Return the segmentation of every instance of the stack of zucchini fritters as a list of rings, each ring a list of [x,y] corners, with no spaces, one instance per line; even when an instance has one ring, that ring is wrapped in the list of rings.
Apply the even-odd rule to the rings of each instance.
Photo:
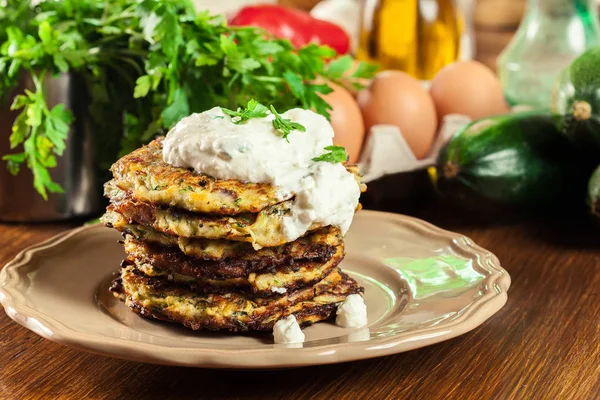
[[[220,180],[183,168],[177,168],[163,162],[161,138],[117,161],[112,168],[114,179],[105,184],[105,193],[111,202],[103,219],[103,223],[123,233],[127,258],[123,261],[120,275],[111,288],[133,311],[143,316],[180,323],[192,329],[229,330],[233,331],[270,330],[278,320],[294,314],[299,324],[304,326],[334,316],[338,304],[351,294],[363,292],[356,281],[339,270],[338,265],[345,255],[341,232],[336,227],[313,225],[307,235],[287,244],[281,222],[293,203],[293,198],[282,201],[277,198],[277,188],[267,183],[245,183],[233,180]],[[363,190],[355,167],[348,167]]]

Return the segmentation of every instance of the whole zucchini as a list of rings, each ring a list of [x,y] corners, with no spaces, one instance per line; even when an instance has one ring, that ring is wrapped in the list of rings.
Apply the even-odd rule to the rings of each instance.
[[[482,210],[489,214],[498,211],[533,208],[538,209],[543,206],[556,205],[569,198],[581,203],[585,193],[585,185],[590,169],[580,161],[580,157],[567,138],[559,132],[551,116],[532,112],[524,112],[487,118],[471,123],[459,131],[440,153],[437,164],[436,185],[439,192],[446,197],[473,210]]]
[[[551,110],[556,117],[559,129],[571,139],[582,152],[592,159],[600,163],[600,48],[595,48],[587,51],[570,64],[560,75],[555,85],[551,102]]]

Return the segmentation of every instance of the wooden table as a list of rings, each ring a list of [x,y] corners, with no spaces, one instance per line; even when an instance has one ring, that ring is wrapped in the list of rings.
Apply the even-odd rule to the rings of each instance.
[[[411,352],[366,361],[282,371],[219,371],[148,365],[107,358],[70,349],[43,339],[15,323],[0,311],[0,399],[42,398],[47,399],[116,399],[171,398],[310,399],[314,398],[375,399],[594,399],[600,396],[600,232],[584,222],[557,222],[553,225],[533,222],[494,227],[460,226],[432,216],[432,222],[462,232],[497,255],[513,279],[508,302],[500,312],[474,331],[446,342]],[[0,264],[4,264],[25,247],[47,238],[68,227],[64,225],[0,225]]]

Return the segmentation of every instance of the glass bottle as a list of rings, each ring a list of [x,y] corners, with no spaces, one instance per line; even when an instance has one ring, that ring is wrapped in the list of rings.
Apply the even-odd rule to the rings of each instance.
[[[430,80],[444,66],[459,58],[462,23],[454,0],[364,0],[361,18],[361,29],[357,59],[379,63],[383,69],[395,69],[404,71],[422,80]]]
[[[554,83],[561,70],[587,49],[600,43],[600,29],[598,23],[598,13],[595,0],[528,0],[526,13],[514,37],[498,59],[498,71],[508,103],[512,106],[519,105],[539,109],[548,109]]]

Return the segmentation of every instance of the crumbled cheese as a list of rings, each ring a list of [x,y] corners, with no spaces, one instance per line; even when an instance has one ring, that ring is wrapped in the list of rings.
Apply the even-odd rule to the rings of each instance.
[[[347,297],[341,305],[339,305],[336,314],[336,324],[343,327],[354,328],[358,328],[366,326],[368,322],[367,315],[367,308],[361,295],[353,294]]]
[[[300,327],[294,315],[291,315],[286,318],[279,320],[275,325],[273,329],[274,340],[276,344],[304,343],[305,336]]]

